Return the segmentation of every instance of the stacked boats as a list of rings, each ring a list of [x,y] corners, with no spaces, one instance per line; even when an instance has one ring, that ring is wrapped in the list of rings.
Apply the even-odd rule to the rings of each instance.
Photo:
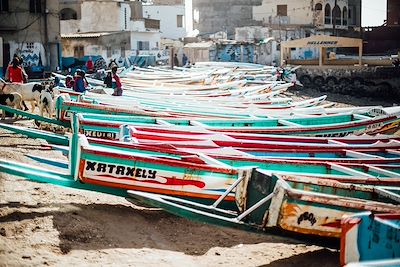
[[[325,96],[297,102],[281,94],[293,84],[277,80],[277,70],[271,67],[243,64],[198,63],[195,68],[172,70],[155,68],[128,70],[123,72],[124,97],[113,97],[108,89],[101,88],[102,94],[90,92],[83,94],[72,93],[67,97],[63,94],[56,100],[56,119],[46,118],[4,107],[2,109],[39,120],[71,127],[73,133],[68,137],[37,130],[1,124],[0,127],[30,136],[47,139],[51,148],[63,151],[69,158],[64,162],[28,155],[33,160],[56,167],[58,171],[46,170],[35,166],[0,160],[0,171],[6,172],[33,180],[81,189],[91,190],[132,198],[188,218],[221,225],[253,229],[280,229],[301,234],[342,238],[342,264],[357,261],[399,257],[400,169],[400,138],[394,134],[399,130],[400,107],[385,108],[376,106],[337,108],[325,103]],[[390,246],[386,246],[384,253],[379,250],[370,251],[357,234],[371,229],[362,225],[378,220],[385,225],[386,233],[380,232],[380,243],[376,241],[376,230],[368,240],[379,246],[390,239]],[[358,215],[358,212],[372,212],[370,216]],[[351,253],[358,250],[357,258]],[[343,215],[352,218],[342,220]]]

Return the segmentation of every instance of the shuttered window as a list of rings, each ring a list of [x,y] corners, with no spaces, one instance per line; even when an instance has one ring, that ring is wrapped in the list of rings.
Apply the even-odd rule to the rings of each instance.
[[[277,5],[277,16],[287,16],[287,5]]]

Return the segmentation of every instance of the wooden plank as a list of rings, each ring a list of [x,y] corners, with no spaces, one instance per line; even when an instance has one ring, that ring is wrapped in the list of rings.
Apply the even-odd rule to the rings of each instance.
[[[283,125],[290,126],[299,127],[303,127],[304,125],[299,124],[292,122],[282,119],[279,119],[278,122],[279,123]]]
[[[349,150],[343,150],[345,151],[347,156],[357,158],[362,158],[379,159],[385,159],[384,157],[373,155],[365,153]]]
[[[349,174],[354,176],[365,177],[375,177],[372,175],[367,174],[363,172],[362,172],[346,167],[333,163],[329,163],[332,169]]]
[[[30,113],[25,111],[20,110],[9,107],[8,106],[0,105],[0,109],[1,109],[4,111],[10,112],[10,113],[18,115],[39,121],[59,125],[65,127],[70,127],[70,124],[66,122],[61,121],[45,117],[35,114]]]

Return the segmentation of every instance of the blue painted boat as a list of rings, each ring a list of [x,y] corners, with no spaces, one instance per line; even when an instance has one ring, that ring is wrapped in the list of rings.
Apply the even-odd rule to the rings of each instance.
[[[400,213],[396,214],[375,214],[371,212],[366,212],[344,217],[341,222],[342,231],[340,259],[342,265],[354,262],[360,262],[360,265],[354,265],[357,266],[400,266],[398,265],[390,265],[390,261],[388,265],[363,265],[364,261],[384,260],[397,259],[397,263],[400,263]]]

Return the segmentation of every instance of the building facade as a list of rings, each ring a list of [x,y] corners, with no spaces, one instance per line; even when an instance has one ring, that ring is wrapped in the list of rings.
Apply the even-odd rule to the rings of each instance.
[[[200,35],[209,35],[221,31],[227,32],[228,38],[233,39],[234,33],[236,27],[261,25],[261,21],[256,21],[253,17],[253,6],[258,6],[262,4],[262,0],[192,0],[193,16],[193,28],[199,30]]]
[[[0,61],[0,67],[3,71],[15,53],[23,59],[23,65],[28,73],[34,69],[41,66],[49,70],[55,70],[59,64],[59,60],[61,56],[60,49],[60,26],[58,14],[59,10],[59,5],[58,1],[33,0],[25,1],[2,0],[0,6],[0,35],[2,38],[2,51]]]
[[[161,38],[176,39],[184,38],[187,34],[185,17],[185,5],[181,4],[177,4],[169,5],[163,4],[159,5],[153,4],[143,4],[143,14],[144,18],[160,20],[160,26]]]
[[[127,58],[141,54],[159,54],[160,28],[160,21],[143,17],[142,3],[138,1],[106,0],[99,1],[93,0],[86,0],[82,1],[72,0],[63,0],[61,5],[60,16],[60,20],[63,48],[62,52],[64,57],[73,57],[80,58],[86,55],[102,56],[108,62],[116,59],[119,63],[124,64]]]
[[[336,35],[353,28],[361,26],[361,0],[275,0],[263,0],[261,7],[254,7],[253,10],[254,18],[263,22],[264,26],[275,25],[284,28],[288,26],[307,26],[315,28],[319,30],[333,33]]]

